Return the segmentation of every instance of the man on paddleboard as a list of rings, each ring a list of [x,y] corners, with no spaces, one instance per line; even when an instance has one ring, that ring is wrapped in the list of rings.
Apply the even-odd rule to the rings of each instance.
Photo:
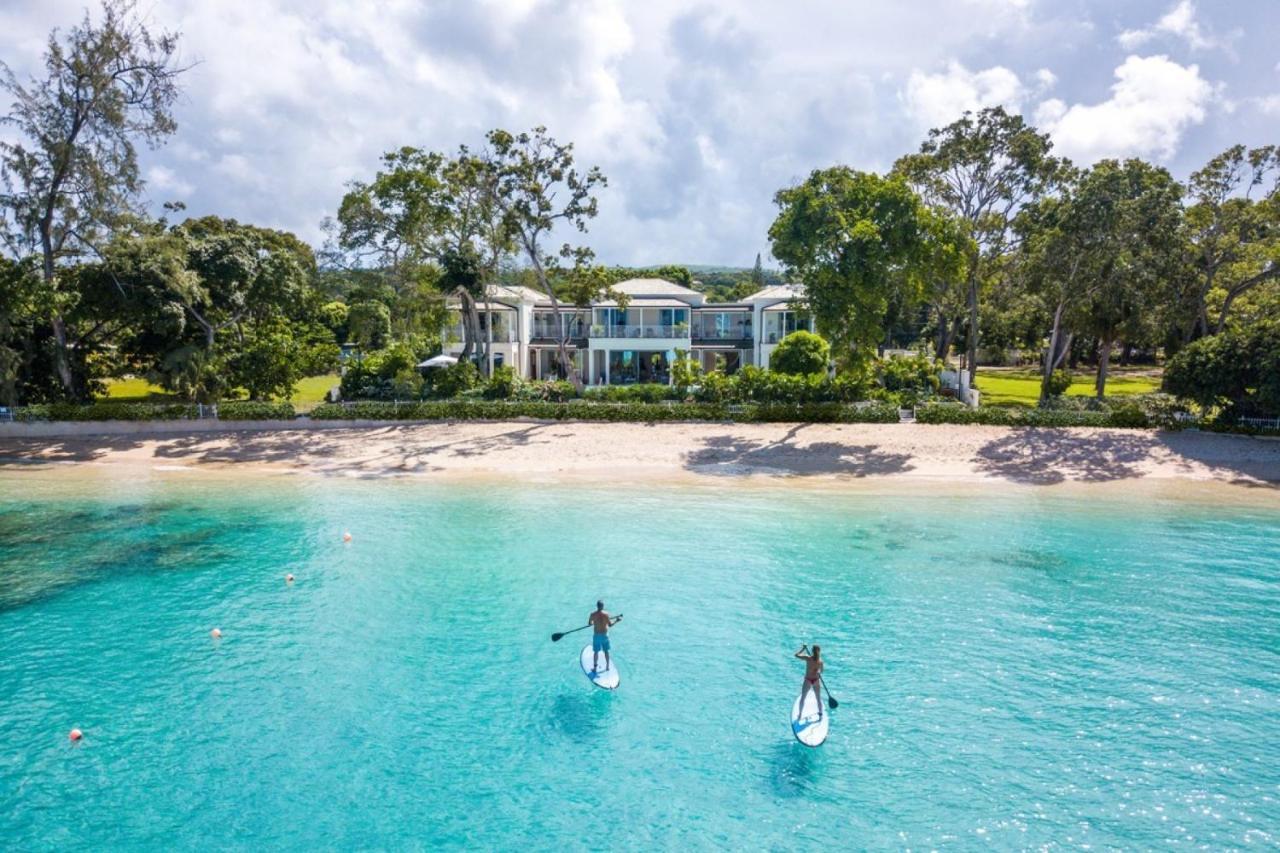
[[[603,652],[606,659],[606,671],[611,667],[610,654],[610,643],[608,635],[608,629],[621,620],[622,616],[613,617],[605,611],[603,601],[598,601],[596,610],[589,615],[588,622],[593,628],[592,646],[593,650],[593,672],[597,671],[599,654]]]

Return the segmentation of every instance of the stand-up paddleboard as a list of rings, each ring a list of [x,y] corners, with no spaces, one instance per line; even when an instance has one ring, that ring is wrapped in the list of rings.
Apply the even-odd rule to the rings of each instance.
[[[817,691],[811,691],[804,695],[804,709],[801,708],[801,698],[797,697],[793,705],[791,716],[791,726],[796,739],[806,746],[813,747],[820,746],[826,739],[828,735],[830,716],[829,711],[822,712],[820,719],[821,697]]]
[[[581,667],[585,675],[598,687],[609,690],[615,689],[619,686],[620,680],[616,658],[612,659],[609,669],[605,669],[605,655],[602,651],[599,656],[599,671],[592,672],[594,654],[592,646],[589,642],[583,649],[580,656]]]

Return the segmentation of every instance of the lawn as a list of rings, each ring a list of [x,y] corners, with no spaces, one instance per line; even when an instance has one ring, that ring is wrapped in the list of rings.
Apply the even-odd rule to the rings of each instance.
[[[1039,372],[1021,369],[979,367],[977,383],[982,405],[1016,405],[1035,406],[1039,398],[1040,378]],[[1109,374],[1106,390],[1107,396],[1127,395],[1149,393],[1159,389],[1160,379],[1158,372],[1150,368],[1119,368]],[[1095,393],[1093,373],[1076,373],[1076,379],[1066,393],[1070,396],[1091,396]]]
[[[129,378],[107,380],[107,398],[121,402],[164,402],[179,399],[174,395],[170,394],[140,378],[133,377]],[[323,400],[329,389],[338,384],[340,377],[336,374],[308,377],[300,380],[290,401],[301,412],[308,411]]]

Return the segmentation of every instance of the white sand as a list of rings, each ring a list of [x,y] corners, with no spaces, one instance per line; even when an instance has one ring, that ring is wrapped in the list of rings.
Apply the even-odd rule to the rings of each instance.
[[[682,478],[723,480],[728,475],[744,481],[907,482],[1007,483],[1028,485],[1152,483],[1225,484],[1253,487],[1280,502],[1280,441],[1192,432],[1174,433],[1101,429],[1039,429],[962,426],[894,425],[712,424],[701,423],[621,424],[515,422],[490,423],[466,422],[316,430],[19,439],[0,436],[0,466],[27,470],[42,463],[77,463],[66,467],[145,466],[151,470],[232,470],[362,476],[446,476],[627,481]]]

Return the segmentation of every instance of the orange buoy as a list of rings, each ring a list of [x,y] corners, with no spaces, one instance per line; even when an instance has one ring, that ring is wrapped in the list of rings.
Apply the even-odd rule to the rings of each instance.
[[[294,575],[291,573],[287,574],[285,579],[287,583],[293,583],[295,579]]]
[[[219,628],[215,628],[210,631],[210,636],[215,639],[219,639],[222,637],[222,633]]]
[[[82,739],[83,735],[81,730],[77,728],[72,728],[69,733],[69,739],[74,742]]]
[[[348,532],[344,532],[343,537],[343,542],[348,542],[352,541],[352,535]]]

